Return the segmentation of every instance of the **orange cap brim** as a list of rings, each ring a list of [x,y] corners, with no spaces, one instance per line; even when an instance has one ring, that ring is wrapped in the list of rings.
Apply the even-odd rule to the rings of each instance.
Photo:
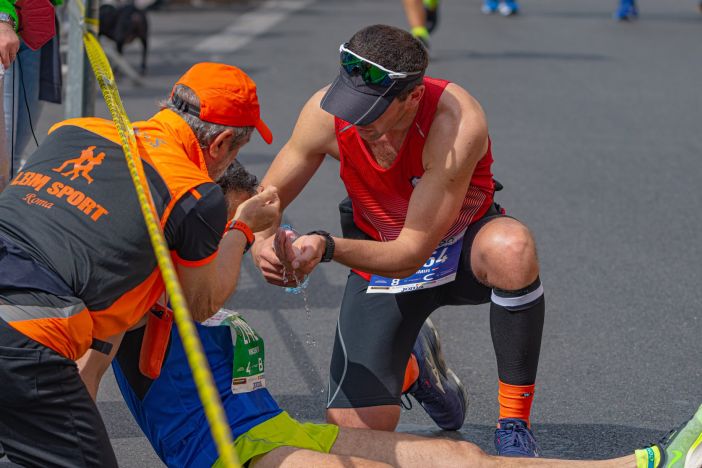
[[[273,139],[272,132],[262,119],[259,119],[255,126],[256,129],[263,139],[267,144],[271,144]]]

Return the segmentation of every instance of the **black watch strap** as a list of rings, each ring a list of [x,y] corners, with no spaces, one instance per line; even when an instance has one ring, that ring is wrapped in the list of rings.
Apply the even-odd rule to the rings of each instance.
[[[328,232],[321,230],[316,230],[307,233],[307,235],[322,235],[325,239],[325,250],[322,257],[320,261],[323,262],[329,262],[333,259],[335,247],[335,243],[333,237]]]

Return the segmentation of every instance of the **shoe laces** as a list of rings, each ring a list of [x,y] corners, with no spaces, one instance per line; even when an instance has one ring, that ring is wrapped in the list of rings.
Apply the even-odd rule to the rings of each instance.
[[[669,431],[659,440],[658,444],[664,447],[668,446],[671,441],[678,432],[684,427],[687,422],[682,424],[681,424],[675,428],[674,428]]]
[[[422,405],[426,404],[430,404],[443,401],[444,399],[439,392],[434,390],[434,387],[429,380],[425,380],[417,382],[417,389],[411,393]]]
[[[532,435],[528,428],[523,424],[510,420],[501,423],[498,430],[500,435],[500,445],[505,446],[510,446],[523,447],[531,452],[536,452],[537,447]]]
[[[657,444],[652,444],[648,446],[651,447],[657,445],[661,450],[661,457],[664,457],[666,448],[669,446],[672,440],[678,433],[687,423],[687,421],[674,428],[668,431],[664,436],[660,438]]]

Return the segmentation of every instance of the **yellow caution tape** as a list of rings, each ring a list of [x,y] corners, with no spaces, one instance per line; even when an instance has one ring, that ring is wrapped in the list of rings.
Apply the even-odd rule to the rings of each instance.
[[[193,376],[222,464],[227,467],[240,468],[240,464],[232,442],[232,433],[226,417],[201,343],[186,303],[158,218],[146,180],[141,159],[133,156],[138,153],[134,132],[124,109],[114,78],[110,64],[94,34],[84,30],[83,36],[86,52],[110,113],[115,123],[151,241],[170,301],[174,313],[174,317]],[[82,1],[76,1],[81,12],[85,11]]]

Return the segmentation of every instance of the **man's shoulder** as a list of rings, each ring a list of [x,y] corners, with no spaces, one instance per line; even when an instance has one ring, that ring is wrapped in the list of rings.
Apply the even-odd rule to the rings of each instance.
[[[321,102],[328,88],[328,85],[316,92],[308,99],[300,113],[297,125],[293,135],[293,140],[298,144],[300,144],[310,151],[315,153],[320,152],[333,155],[336,150],[335,117],[321,108]]]
[[[466,89],[455,83],[449,82],[439,99],[434,120],[439,121],[448,126],[461,125],[467,122],[471,126],[487,121],[482,107],[477,99],[469,93]]]
[[[437,150],[428,154],[443,155],[449,146],[464,149],[457,154],[466,156],[465,160],[469,161],[477,157],[482,156],[487,148],[487,142],[488,130],[487,119],[479,102],[465,89],[454,83],[449,83],[440,97],[427,140],[427,147]],[[477,153],[470,148],[481,148]]]
[[[329,121],[333,122],[334,118],[332,115],[322,109],[321,103],[330,85],[328,85],[313,93],[312,95],[308,100],[303,109],[302,116],[306,116],[310,118],[318,119],[320,121]]]

